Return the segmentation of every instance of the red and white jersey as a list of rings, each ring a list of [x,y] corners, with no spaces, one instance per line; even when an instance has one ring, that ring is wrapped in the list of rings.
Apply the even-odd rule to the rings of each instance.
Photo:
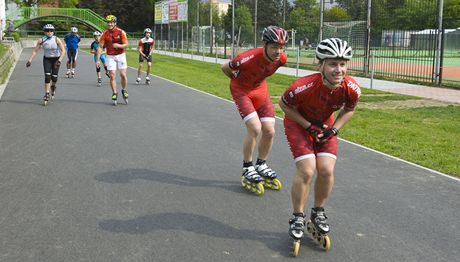
[[[237,76],[231,80],[231,85],[236,86],[247,89],[253,89],[259,87],[264,81],[265,83],[265,78],[275,73],[278,68],[284,65],[287,61],[287,55],[284,53],[282,53],[280,59],[277,61],[272,62],[267,60],[264,56],[264,48],[254,48],[239,55],[230,61],[229,65],[232,70],[238,70]]]
[[[344,80],[341,86],[333,90],[330,89],[324,85],[321,73],[318,73],[300,78],[294,82],[285,92],[282,97],[285,104],[296,107],[299,112],[307,121],[315,123],[324,123],[333,120],[333,112],[343,108],[350,110],[354,110],[358,102],[361,91],[357,82],[351,76],[345,76]]]
[[[147,55],[149,54],[151,49],[154,49],[155,41],[151,38],[144,37],[139,40],[138,45],[139,51],[140,49],[143,53],[143,54]]]
[[[128,42],[127,37],[125,31],[117,27],[112,28],[114,29],[108,29],[103,32],[100,38],[99,43],[101,47],[105,46],[107,55],[117,55],[121,54],[125,52],[125,50],[121,48],[114,48],[113,45],[115,43],[119,44],[123,44]]]

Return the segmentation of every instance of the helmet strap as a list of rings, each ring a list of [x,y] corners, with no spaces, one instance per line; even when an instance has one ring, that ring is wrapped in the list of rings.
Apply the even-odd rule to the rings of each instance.
[[[267,49],[267,47],[268,43],[265,43],[264,46],[264,53],[266,57],[270,62],[274,62],[274,60],[272,60],[268,54]]]

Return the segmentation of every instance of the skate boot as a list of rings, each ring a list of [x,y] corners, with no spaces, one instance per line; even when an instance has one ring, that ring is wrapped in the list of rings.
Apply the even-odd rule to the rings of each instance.
[[[53,101],[55,97],[56,91],[56,85],[51,85],[50,90],[51,88],[51,101]]]
[[[117,93],[113,93],[112,96],[112,102],[115,107],[117,105],[117,101],[118,95]]]
[[[147,75],[146,80],[145,84],[147,85],[150,85],[150,79]]]
[[[47,106],[48,103],[50,98],[50,93],[48,92],[46,93],[45,94],[43,98],[43,102],[44,106]]]
[[[121,90],[122,94],[122,97],[126,105],[128,104],[128,96],[129,96],[127,91],[124,89]]]
[[[282,184],[278,178],[276,172],[269,168],[267,164],[263,163],[264,164],[256,165],[255,168],[258,174],[262,177],[264,181],[263,183],[266,188],[277,190],[281,190],[282,186]]]
[[[102,79],[100,78],[98,78],[97,85],[99,88],[102,84]]]
[[[289,221],[290,226],[289,231],[289,235],[294,239],[293,246],[293,255],[295,258],[298,254],[300,246],[300,241],[303,236],[304,232],[305,224],[305,215],[302,213],[295,213],[293,219],[292,217]]]
[[[255,170],[254,166],[250,166],[248,167],[244,167],[243,170],[241,178],[241,185],[247,190],[256,194],[257,195],[263,195],[264,193],[263,179],[260,176]]]
[[[71,72],[69,69],[66,73],[66,78],[70,78],[71,74]]]
[[[141,80],[142,79],[138,77],[136,80],[136,84],[139,85]]]
[[[324,208],[318,207],[313,209],[312,207],[310,220],[307,223],[307,231],[315,241],[317,241],[320,246],[325,250],[329,250],[331,245],[329,236],[327,235],[330,230],[329,224],[327,222],[327,217],[324,211]]]
[[[73,69],[71,72],[71,78],[75,78],[75,72]]]

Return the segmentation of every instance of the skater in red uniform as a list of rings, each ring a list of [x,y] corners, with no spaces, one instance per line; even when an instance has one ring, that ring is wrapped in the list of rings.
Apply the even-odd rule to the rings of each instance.
[[[314,204],[311,210],[310,219],[312,223],[310,229],[316,232],[324,248],[328,249],[330,244],[327,235],[330,229],[324,209],[328,198],[332,190],[334,181],[334,168],[336,163],[338,147],[337,138],[339,131],[352,117],[361,92],[358,84],[353,78],[347,75],[347,63],[352,57],[352,49],[347,42],[337,38],[331,38],[321,41],[316,50],[316,55],[319,62],[319,73],[296,79],[280,98],[279,105],[285,114],[284,123],[285,133],[296,164],[296,173],[294,177],[291,194],[293,209],[293,217],[290,221],[290,234],[297,242],[303,236],[305,221],[304,209],[307,202],[311,183],[316,172],[317,173],[314,189]],[[333,113],[338,110],[340,110],[335,120]]]
[[[251,189],[258,194],[262,194],[263,190],[262,181],[266,186],[280,190],[281,184],[276,177],[276,173],[268,166],[266,162],[272,147],[275,130],[275,116],[273,104],[272,104],[265,79],[286,63],[287,57],[283,50],[284,46],[288,40],[288,34],[284,29],[274,26],[269,26],[263,30],[263,36],[264,46],[261,48],[255,48],[241,54],[229,62],[222,65],[222,71],[231,79],[230,84],[230,90],[234,101],[242,119],[246,125],[247,131],[243,141],[243,160],[242,183],[247,189]],[[257,138],[260,136],[258,147],[258,157],[255,167],[253,164],[253,153],[257,144]]]

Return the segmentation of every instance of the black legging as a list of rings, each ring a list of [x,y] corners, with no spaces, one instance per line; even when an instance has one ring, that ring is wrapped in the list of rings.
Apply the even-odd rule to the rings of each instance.
[[[45,83],[50,83],[52,80],[55,84],[56,83],[58,78],[59,66],[57,68],[55,65],[56,61],[60,58],[58,57],[44,57],[43,60],[43,64],[45,76]]]

